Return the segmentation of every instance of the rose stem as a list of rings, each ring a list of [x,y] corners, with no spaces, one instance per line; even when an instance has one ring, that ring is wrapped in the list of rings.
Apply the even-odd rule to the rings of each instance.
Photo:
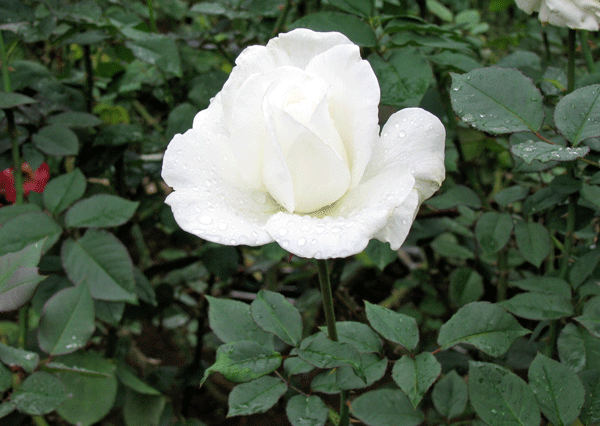
[[[320,287],[323,301],[324,310],[329,338],[333,341],[338,341],[333,302],[332,293],[327,264],[326,259],[317,259],[318,274],[320,283]],[[340,417],[339,426],[349,426],[349,411],[347,403],[348,395],[348,391],[341,391],[340,398]]]
[[[560,267],[560,277],[564,279],[567,275],[573,242],[573,237],[575,226],[576,198],[572,193],[568,199],[567,223],[566,228],[563,252]],[[567,94],[571,93],[574,88],[575,54],[576,34],[575,29],[569,29],[568,38],[568,54],[567,77]],[[548,345],[545,352],[548,357],[553,357],[555,352],[557,333],[557,320],[552,320],[549,325],[549,332]],[[567,165],[567,173],[573,178],[575,174],[574,163]]]

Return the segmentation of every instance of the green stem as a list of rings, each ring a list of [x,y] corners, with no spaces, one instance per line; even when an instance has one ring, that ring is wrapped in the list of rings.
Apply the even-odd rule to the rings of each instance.
[[[330,279],[326,260],[322,259],[317,259],[318,274],[323,302],[325,316],[329,338],[333,341],[338,341],[338,337],[335,320],[335,317]],[[348,396],[348,391],[342,391],[340,394],[340,417],[339,426],[349,426],[349,408],[347,404]]]
[[[576,31],[573,29],[569,29],[568,38],[568,56],[567,79],[567,93],[571,93],[574,89],[575,71],[575,53],[576,35]]]
[[[89,45],[83,45],[83,56],[86,72],[86,81],[85,94],[86,106],[87,112],[91,113],[93,106],[93,94],[94,80],[93,67],[91,55],[91,50]]]
[[[49,426],[49,425],[44,418],[45,417],[39,416],[32,416],[33,421],[36,425],[37,426]]]
[[[574,195],[570,195],[568,201],[567,220],[565,238],[564,243],[563,256],[561,260],[560,271],[560,277],[565,279],[567,275],[569,264],[573,243],[573,237],[575,226],[576,203],[576,199]]]
[[[286,18],[290,9],[292,5],[292,0],[286,0],[286,2],[276,22],[276,24],[272,33],[272,37],[274,37],[278,35],[283,29],[285,25]]]
[[[508,275],[509,271],[508,266],[508,249],[507,247],[498,252],[498,262],[497,266],[498,270],[497,296],[497,302],[500,302],[506,300],[506,296],[508,280]]]
[[[18,338],[18,347],[25,350],[26,346],[28,329],[29,305],[27,304],[19,309],[18,314],[18,323],[19,327]]]
[[[147,0],[147,6],[149,15],[151,32],[156,33],[158,32],[156,24],[155,14],[154,11],[153,0]]]
[[[590,48],[588,42],[588,32],[584,30],[580,30],[579,33],[580,40],[582,52],[588,68],[588,71],[592,74],[596,72],[596,68]]]

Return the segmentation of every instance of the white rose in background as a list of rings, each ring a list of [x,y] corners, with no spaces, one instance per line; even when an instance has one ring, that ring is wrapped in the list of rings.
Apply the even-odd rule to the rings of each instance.
[[[361,59],[358,47],[340,33],[319,33],[304,29],[297,29],[273,39],[265,46],[250,46],[242,52],[222,90],[212,100],[209,107],[196,115],[191,129],[174,137],[165,153],[161,177],[175,190],[166,199],[182,229],[210,241],[230,245],[260,245],[274,241],[293,254],[310,258],[344,257],[361,252],[372,237],[388,243],[396,250],[404,242],[421,202],[438,190],[445,176],[444,162],[445,128],[435,116],[419,108],[407,108],[392,115],[379,136],[378,113],[380,91],[377,79],[369,63]]]
[[[596,0],[516,0],[517,6],[524,11],[529,14],[535,11],[539,12],[539,17],[540,21],[549,23],[553,25],[592,31],[598,31],[600,27],[600,1]]]

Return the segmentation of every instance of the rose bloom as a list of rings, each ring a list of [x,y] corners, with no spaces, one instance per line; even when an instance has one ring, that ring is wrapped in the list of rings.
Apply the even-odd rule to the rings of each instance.
[[[206,240],[228,245],[260,245],[275,241],[288,251],[300,257],[315,258],[344,257],[361,252],[372,237],[388,243],[397,250],[405,240],[421,202],[437,190],[445,177],[444,160],[445,130],[438,118],[423,109],[407,108],[392,115],[379,136],[378,115],[380,92],[378,81],[369,63],[361,59],[359,48],[343,35],[335,32],[323,33],[297,29],[273,39],[265,46],[251,46],[242,51],[224,87],[211,101],[210,106],[196,115],[191,129],[174,137],[164,155],[162,177],[174,190],[166,199],[179,225],[185,230]]]
[[[596,0],[516,0],[517,6],[524,11],[529,14],[535,11],[539,12],[539,17],[540,21],[549,23],[553,25],[578,29],[593,31],[599,31],[600,15],[600,1]]]
[[[32,169],[27,163],[22,163],[21,167],[23,174],[23,190],[24,196],[28,196],[31,191],[39,193],[42,193],[50,176],[48,163],[42,163],[35,172]],[[16,200],[16,193],[13,173],[14,169],[13,167],[3,170],[0,174],[0,196],[3,196],[9,203],[13,204]]]

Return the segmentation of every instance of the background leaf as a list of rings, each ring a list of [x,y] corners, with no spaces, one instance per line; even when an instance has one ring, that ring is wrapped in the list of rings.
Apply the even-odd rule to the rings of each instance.
[[[434,386],[432,392],[432,397],[433,403],[437,411],[443,416],[448,419],[452,419],[461,415],[464,411],[466,407],[468,399],[468,392],[467,385],[454,369],[438,381]]]
[[[68,210],[65,216],[65,225],[70,228],[75,227],[115,227],[123,224],[130,220],[134,214],[139,204],[114,195],[104,194],[98,194],[86,199],[79,201]]]
[[[299,311],[280,294],[270,291],[262,290],[257,294],[257,298],[252,303],[250,307],[252,318],[260,328],[277,336],[282,340],[292,346],[298,346],[302,337],[302,319]]]
[[[502,367],[491,363],[469,361],[469,395],[473,407],[481,419],[491,426],[539,426],[541,418],[533,392],[523,380],[513,373]]]
[[[381,389],[370,391],[361,395],[352,401],[352,414],[368,426],[415,426],[421,423],[424,417],[420,411],[414,409],[407,396],[400,390],[382,388]]]
[[[515,69],[507,69],[491,67],[472,70],[464,75],[452,74],[451,100],[453,108],[462,120],[479,130],[494,134],[499,134],[522,131],[538,131],[542,125],[544,114],[541,94],[531,80]],[[508,86],[512,90],[505,90]]]
[[[30,415],[42,415],[47,414],[55,410],[61,403],[67,399],[64,386],[60,380],[54,375],[44,372],[35,372],[26,378],[23,382],[11,395],[11,400],[20,412]]]
[[[313,395],[307,397],[303,395],[294,395],[288,402],[286,408],[286,413],[289,420],[293,426],[324,426],[327,420],[328,408],[318,396]]]
[[[337,12],[318,12],[304,16],[287,27],[291,29],[296,28],[307,28],[316,31],[337,31],[347,36],[351,41],[360,46],[366,46],[368,47],[377,45],[377,39],[375,34],[369,25],[355,16]]]
[[[237,385],[229,394],[228,403],[229,408],[227,417],[255,414],[264,412],[270,409],[288,389],[287,384],[279,378],[268,376],[264,376],[255,380],[245,383]]]
[[[395,364],[392,371],[392,378],[409,398],[413,406],[416,408],[427,391],[436,380],[441,372],[441,366],[433,354],[424,351],[413,358],[407,355],[403,355]]]
[[[408,316],[377,305],[372,304],[365,300],[365,305],[367,317],[372,327],[381,335],[388,340],[400,344],[409,350],[415,349],[419,339],[418,327],[414,318]]]
[[[43,193],[43,198],[45,206],[55,215],[60,213],[83,196],[86,188],[86,180],[84,175],[79,169],[75,169],[74,171],[57,177],[50,180],[46,186]]]
[[[596,84],[578,89],[567,95],[557,104],[554,113],[554,121],[559,131],[575,146],[587,138],[600,136],[600,103],[599,99],[600,93],[600,85]]]

